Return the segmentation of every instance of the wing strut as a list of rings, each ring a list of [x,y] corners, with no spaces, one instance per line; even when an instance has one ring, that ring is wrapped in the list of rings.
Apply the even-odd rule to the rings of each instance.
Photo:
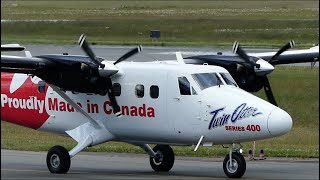
[[[71,150],[69,152],[70,157],[73,157],[78,153],[85,148],[89,146],[92,146],[106,142],[111,140],[114,139],[114,135],[110,133],[110,131],[98,121],[94,119],[87,113],[77,104],[64,92],[57,87],[57,86],[50,84],[48,85],[56,92],[65,100],[69,103],[79,112],[89,120],[89,122],[83,124],[73,129],[66,131],[66,133],[79,143]]]
[[[79,112],[89,120],[89,122],[93,124],[96,128],[100,128],[101,126],[100,124],[87,113],[77,104],[64,92],[60,90],[57,86],[50,84],[48,85],[56,92],[65,100],[69,103]]]
[[[314,60],[315,61],[311,62],[311,70],[312,70],[316,63],[318,59],[319,58],[314,58]]]

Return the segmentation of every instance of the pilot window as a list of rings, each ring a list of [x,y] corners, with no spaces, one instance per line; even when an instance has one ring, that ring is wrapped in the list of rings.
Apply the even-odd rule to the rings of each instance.
[[[217,74],[215,73],[200,73],[198,74],[192,74],[192,76],[199,86],[201,90],[214,86],[220,85],[223,84],[221,80]]]
[[[113,92],[115,96],[120,96],[121,94],[121,85],[118,83],[114,83],[112,87]]]
[[[138,98],[140,98],[144,97],[144,86],[140,84],[139,84],[137,85],[136,85],[135,89],[135,93]]]
[[[46,83],[43,81],[39,81],[38,83],[38,87],[37,88],[39,93],[44,93],[46,90]]]
[[[154,98],[155,99],[159,97],[159,87],[155,85],[152,85],[150,88],[150,94],[151,98]]]
[[[237,87],[237,85],[230,74],[228,73],[220,73],[221,77],[223,78],[226,83],[226,84],[231,85],[233,85]]]
[[[190,84],[186,77],[178,77],[179,84],[180,94],[183,95],[191,95],[190,86]]]

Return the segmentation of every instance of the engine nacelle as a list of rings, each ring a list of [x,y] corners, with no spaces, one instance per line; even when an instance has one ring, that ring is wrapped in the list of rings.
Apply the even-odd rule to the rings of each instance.
[[[253,73],[248,75],[239,76],[239,78],[235,79],[237,83],[240,88],[250,92],[257,92],[263,88],[263,77],[259,76],[257,76]]]

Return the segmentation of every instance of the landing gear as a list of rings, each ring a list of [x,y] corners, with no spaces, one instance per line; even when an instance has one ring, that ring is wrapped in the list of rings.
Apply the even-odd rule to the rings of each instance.
[[[64,147],[60,146],[53,146],[48,152],[46,160],[47,166],[48,168],[51,173],[57,173],[62,174],[67,173],[70,167],[71,162],[69,153]]]
[[[165,172],[170,171],[173,166],[175,158],[174,155],[174,153],[171,147],[167,145],[158,145],[154,147],[153,150],[156,154],[156,156],[152,157],[150,157],[150,164],[153,170],[156,171],[161,171]]]
[[[234,143],[232,149],[230,149],[230,153],[225,157],[223,164],[223,168],[226,175],[230,178],[241,178],[244,174],[246,170],[246,162],[243,156],[239,153],[237,147],[236,149]]]

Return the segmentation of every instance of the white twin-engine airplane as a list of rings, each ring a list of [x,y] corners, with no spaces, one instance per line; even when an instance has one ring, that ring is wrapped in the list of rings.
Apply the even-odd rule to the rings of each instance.
[[[117,141],[129,143],[141,147],[150,157],[150,165],[154,171],[169,171],[173,166],[175,159],[174,153],[170,145],[195,146],[194,151],[201,145],[208,146],[223,144],[230,144],[230,149],[223,162],[223,169],[226,175],[231,178],[239,178],[243,176],[246,170],[246,162],[241,153],[241,142],[251,141],[276,137],[288,133],[292,127],[292,120],[289,114],[283,110],[239,88],[227,70],[218,66],[199,65],[179,63],[183,61],[181,54],[177,53],[178,63],[168,62],[122,62],[142,49],[140,47],[133,49],[114,62],[107,61],[99,57],[95,56],[82,34],[79,40],[79,44],[88,56],[60,55],[44,55],[33,57],[28,52],[27,57],[1,55],[1,120],[35,129],[69,136],[79,143],[68,152],[63,146],[54,146],[48,152],[46,160],[48,169],[52,173],[67,173],[71,164],[71,158],[88,146],[92,146],[111,141]],[[147,144],[157,144],[153,149]]]

